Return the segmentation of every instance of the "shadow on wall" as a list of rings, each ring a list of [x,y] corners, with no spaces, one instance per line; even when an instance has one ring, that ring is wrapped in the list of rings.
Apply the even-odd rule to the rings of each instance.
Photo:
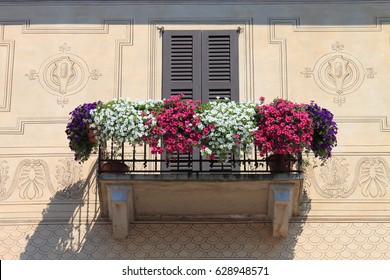
[[[91,171],[86,179],[77,182],[57,192],[50,200],[47,207],[43,211],[43,217],[41,222],[37,225],[33,234],[26,237],[28,241],[24,251],[20,254],[20,259],[77,259],[77,254],[83,250],[83,245],[85,242],[86,234],[91,231],[96,220],[99,211],[97,203],[98,199],[96,191],[96,165]]]
[[[32,235],[27,237],[28,241],[24,252],[20,255],[20,259],[111,259],[115,260],[124,259],[214,259],[227,259],[231,258],[240,259],[295,259],[295,249],[310,207],[310,202],[304,190],[301,206],[301,217],[295,217],[289,226],[289,234],[287,238],[280,239],[271,237],[271,224],[262,222],[212,223],[138,223],[130,225],[129,239],[120,241],[113,239],[111,222],[98,217],[98,201],[96,189],[96,169],[93,169],[85,182],[80,185],[75,184],[56,194],[45,210],[44,218]],[[65,208],[70,217],[60,223],[52,223],[48,221],[52,214],[61,210]],[[64,194],[71,194],[80,193],[80,200],[71,199],[72,203],[68,203],[69,199],[63,199]]]

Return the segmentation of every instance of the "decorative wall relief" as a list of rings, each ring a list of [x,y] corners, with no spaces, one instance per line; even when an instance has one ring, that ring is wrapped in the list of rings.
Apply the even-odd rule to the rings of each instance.
[[[320,187],[315,184],[314,186],[321,196],[328,198],[344,198],[348,197],[355,191],[356,187],[353,185],[352,187],[348,187],[346,181],[349,176],[348,168],[348,164],[346,163],[344,158],[332,158],[328,160],[326,165],[320,168],[320,176],[323,180],[324,184]]]
[[[387,190],[390,185],[390,169],[385,159],[380,157],[363,157],[358,162],[355,169],[353,182],[350,187],[347,184],[346,180],[349,176],[348,165],[343,158],[332,158],[328,160],[326,165],[321,168],[319,176],[323,179],[324,185],[321,185],[317,183],[314,172],[312,168],[307,168],[304,181],[304,189],[308,190],[313,187],[323,198],[347,198],[359,188],[364,197],[372,198],[383,197],[388,194]]]
[[[302,73],[306,79],[313,77],[315,82],[319,88],[328,93],[334,95],[334,102],[340,106],[346,102],[345,96],[359,89],[366,77],[372,79],[377,73],[371,68],[364,68],[360,61],[355,57],[345,52],[342,52],[344,45],[337,42],[332,45],[333,52],[324,55],[315,63],[314,68],[306,67]]]
[[[60,48],[60,53],[50,57],[42,63],[38,72],[36,70],[32,70],[26,75],[30,80],[34,80],[38,79],[42,87],[49,93],[57,97],[58,95],[57,104],[63,106],[69,102],[68,97],[81,91],[85,87],[90,77],[93,80],[97,80],[101,75],[98,70],[94,69],[90,73],[87,63],[80,57],[70,52],[71,47],[64,43]]]
[[[5,161],[0,161],[0,198],[3,197],[5,197],[7,190],[6,192],[5,184],[8,178],[9,178],[8,173],[8,171],[9,167],[4,164],[8,163]]]
[[[85,182],[81,180],[82,175],[81,174],[82,170],[82,166],[75,161],[71,158],[66,158],[58,161],[62,164],[57,166],[56,175],[57,182],[61,189],[57,192],[55,197],[58,199],[74,199],[81,198],[84,190]]]
[[[358,175],[357,174],[354,184],[356,189],[358,185],[361,189],[362,194],[366,197],[383,197],[386,193],[386,189],[389,185],[390,174],[388,165],[384,159],[379,157],[364,157],[358,162],[356,170]]]
[[[18,166],[14,177],[13,188],[17,187],[19,190],[19,194],[20,198],[29,200],[43,198],[44,192],[48,189],[52,195],[55,191],[52,186],[49,175],[49,170],[47,164],[42,160],[31,160],[27,159],[20,162]]]

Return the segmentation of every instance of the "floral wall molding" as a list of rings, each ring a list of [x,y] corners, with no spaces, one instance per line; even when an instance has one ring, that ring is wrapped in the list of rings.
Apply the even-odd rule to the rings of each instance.
[[[60,53],[50,57],[42,63],[38,72],[35,70],[31,70],[26,76],[31,80],[39,80],[41,86],[49,93],[58,97],[57,104],[63,107],[69,102],[68,97],[79,92],[87,85],[89,78],[96,81],[101,75],[97,69],[90,71],[86,62],[80,57],[70,52],[71,47],[66,43],[59,47]]]
[[[81,165],[71,158],[59,159],[60,165],[56,166],[56,177],[58,185],[61,189],[56,193],[55,197],[58,199],[74,199],[81,198],[84,189],[85,183],[82,179],[82,165]]]
[[[324,183],[319,186],[315,183],[314,186],[320,195],[326,198],[347,198],[355,191],[355,187],[347,187],[347,178],[350,176],[348,168],[349,165],[346,163],[344,158],[331,158],[326,165],[320,168],[320,172],[319,176],[322,178]]]
[[[382,197],[386,195],[386,190],[389,186],[390,177],[390,173],[389,168],[387,162],[383,158],[377,157],[364,157],[357,163],[356,172],[360,175],[355,178],[354,187],[360,187],[362,194],[366,197],[371,197],[373,198],[378,197]]]
[[[341,51],[344,49],[344,45],[338,42],[332,45],[332,52],[324,55],[319,59],[318,59],[313,68],[307,66],[302,73],[306,79],[313,77],[315,82],[319,88],[328,93],[334,95],[334,102],[340,106],[346,102],[345,95],[347,95],[358,90],[366,78],[373,79],[377,73],[371,68],[364,68],[361,62],[355,57],[348,53]]]
[[[83,178],[83,170],[84,164],[80,164],[71,157],[67,157],[58,159],[58,164],[54,165],[48,164],[45,160],[39,159],[24,159],[18,163],[12,177],[10,173],[10,165],[8,161],[4,160],[0,160],[0,201],[14,199],[31,201],[39,199],[43,200],[47,199],[66,200],[77,200],[82,199],[83,194],[86,187],[95,181],[96,172],[96,168],[94,164],[87,178]],[[52,182],[49,165],[55,167],[55,175],[56,183]],[[92,191],[96,194],[96,188]],[[12,180],[10,183],[10,177]]]
[[[14,186],[16,185],[17,189],[19,189],[19,194],[20,198],[29,200],[42,198],[45,190],[48,189],[53,194],[55,191],[50,181],[49,174],[49,170],[48,166],[46,162],[42,160],[31,160],[27,159],[22,161],[18,166],[15,174],[14,181]]]
[[[8,174],[9,168],[10,167],[6,165],[7,163],[7,161],[3,160],[4,161],[0,161],[0,199],[1,201],[1,197],[5,196],[6,192],[5,184],[6,184],[8,178],[9,178]]]
[[[326,25],[322,24],[318,25],[305,25],[301,24],[301,17],[282,17],[268,18],[268,33],[269,43],[277,45],[278,50],[280,81],[280,91],[277,95],[288,99],[290,96],[289,92],[290,88],[289,81],[291,83],[289,71],[290,67],[288,58],[296,53],[289,53],[293,48],[287,48],[288,43],[301,37],[295,37],[295,35],[302,35],[306,32],[310,38],[314,34],[323,38],[330,38],[329,31],[334,32],[332,36],[342,36],[352,32],[357,34],[361,39],[361,35],[364,34],[375,37],[377,33],[385,32],[387,26],[390,21],[390,18],[386,17],[380,17],[372,16],[373,21],[372,24],[360,25],[348,24],[350,25]],[[360,68],[359,77],[362,75],[375,76],[376,74],[372,68]],[[330,92],[324,91],[335,96],[335,100],[340,106],[346,102],[342,103],[344,96],[340,96],[333,90],[329,90]],[[361,67],[361,62],[356,58],[348,54],[344,58],[346,63],[350,59]],[[307,78],[311,78],[309,74],[313,74],[313,67],[306,67],[301,74],[305,75],[309,75]],[[319,42],[315,39],[314,44],[311,48],[316,48]],[[291,30],[292,34],[283,34],[287,30]],[[286,24],[292,27],[291,29],[285,29]],[[329,85],[333,88],[332,83],[326,82],[325,85]],[[337,97],[341,97],[340,104]],[[344,95],[347,94],[344,88]],[[366,40],[375,40],[374,38],[370,39]],[[298,45],[301,46],[301,40]],[[334,55],[334,51],[330,55]]]
[[[349,166],[346,159],[334,157],[328,160],[328,162],[321,168],[318,176],[322,178],[323,183],[318,183],[313,170],[309,168],[306,173],[304,186],[308,192],[312,186],[320,196],[326,198],[348,198],[359,188],[363,198],[377,199],[388,195],[387,189],[390,187],[390,170],[387,161],[381,157],[364,157],[359,160],[356,165],[352,183],[348,185],[347,180],[350,175]]]

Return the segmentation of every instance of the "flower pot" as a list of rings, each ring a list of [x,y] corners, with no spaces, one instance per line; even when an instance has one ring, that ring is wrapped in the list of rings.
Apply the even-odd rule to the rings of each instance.
[[[289,155],[281,154],[273,154],[267,157],[267,163],[270,171],[273,172],[289,172],[292,170],[296,160],[293,156]]]
[[[100,166],[100,171],[103,172],[123,173],[129,171],[129,167],[124,163],[119,161],[112,161],[108,162],[102,162]]]
[[[95,133],[93,128],[88,125],[87,128],[87,132],[88,142],[92,144],[98,143],[97,142],[97,140],[96,133]]]

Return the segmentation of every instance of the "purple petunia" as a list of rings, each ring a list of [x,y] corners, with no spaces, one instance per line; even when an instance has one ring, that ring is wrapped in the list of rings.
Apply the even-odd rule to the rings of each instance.
[[[66,127],[65,133],[67,134],[67,138],[69,141],[69,148],[73,151],[75,156],[75,160],[82,162],[87,160],[92,152],[95,147],[96,149],[96,144],[88,142],[88,124],[91,123],[91,118],[90,111],[96,108],[97,105],[101,103],[99,100],[98,102],[86,103],[77,107],[70,113],[70,117]]]
[[[337,146],[337,140],[336,135],[338,131],[336,122],[334,122],[332,113],[326,109],[319,106],[312,100],[311,103],[306,106],[306,110],[310,116],[313,121],[314,129],[313,139],[310,147],[316,157],[320,158],[321,160],[325,160],[332,156],[332,151],[333,147]]]

